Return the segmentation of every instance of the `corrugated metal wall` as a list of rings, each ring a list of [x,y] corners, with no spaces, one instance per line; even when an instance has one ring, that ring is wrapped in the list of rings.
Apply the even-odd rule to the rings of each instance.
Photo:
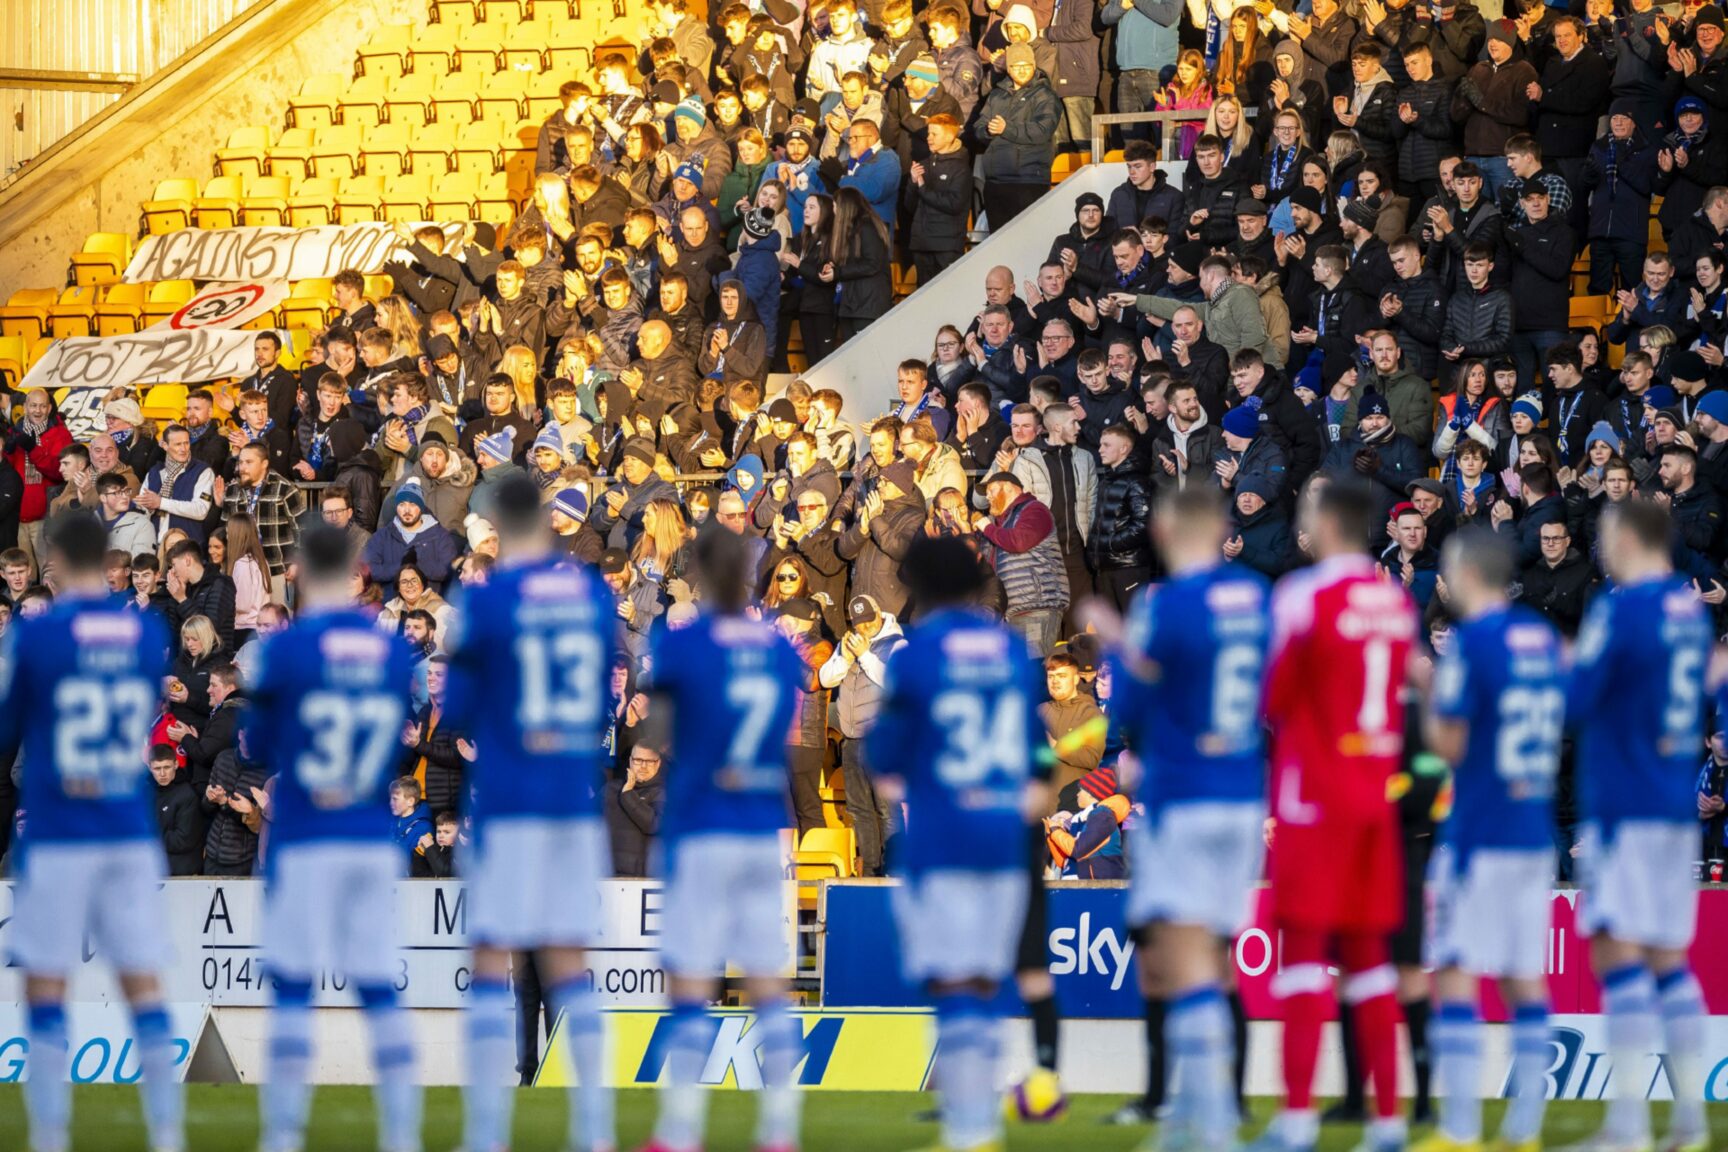
[[[145,78],[169,64],[260,0],[0,0],[0,67],[129,74]],[[0,179],[120,98],[119,92],[31,91],[0,87]]]

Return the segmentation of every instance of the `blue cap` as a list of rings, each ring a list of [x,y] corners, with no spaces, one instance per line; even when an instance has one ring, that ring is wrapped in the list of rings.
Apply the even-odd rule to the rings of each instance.
[[[1243,406],[1232,409],[1226,413],[1222,421],[1222,430],[1226,433],[1245,439],[1252,439],[1259,434],[1259,413],[1250,408]]]
[[[587,493],[579,487],[570,487],[561,490],[552,498],[551,507],[578,522],[585,522],[588,514],[589,502]]]
[[[1705,415],[1720,423],[1728,424],[1728,394],[1720,391],[1708,391],[1699,398],[1694,409],[1694,416]]]
[[[1671,407],[1677,402],[1678,396],[1675,390],[1671,386],[1657,384],[1647,389],[1642,398],[1642,402],[1645,407],[1652,408],[1659,410]]]
[[[1510,415],[1515,417],[1521,414],[1527,416],[1533,424],[1540,424],[1543,415],[1540,400],[1532,396],[1525,396],[1517,399],[1511,407]]]

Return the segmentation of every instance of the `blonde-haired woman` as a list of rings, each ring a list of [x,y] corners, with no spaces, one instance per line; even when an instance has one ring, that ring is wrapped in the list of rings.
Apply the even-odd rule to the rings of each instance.
[[[378,326],[388,330],[394,335],[393,359],[408,358],[416,363],[423,354],[420,332],[420,322],[405,299],[392,293],[375,306]]]
[[[180,645],[173,664],[167,694],[170,714],[182,723],[197,728],[207,722],[210,713],[209,692],[210,672],[220,663],[226,662],[220,637],[212,621],[205,615],[195,615],[186,620],[180,629]]]
[[[1257,176],[1261,161],[1261,154],[1257,140],[1244,113],[1242,101],[1236,95],[1218,95],[1214,101],[1203,128],[1203,134],[1217,135],[1223,142],[1225,167],[1244,183],[1251,183]],[[1190,170],[1187,179],[1200,180],[1197,165],[1190,159]]]
[[[675,500],[657,499],[649,502],[644,510],[642,522],[643,531],[631,551],[631,560],[643,578],[664,585],[668,580],[681,576],[686,569],[687,553],[690,536],[681,507]]]
[[[505,350],[498,365],[498,372],[510,376],[514,383],[517,409],[520,416],[530,421],[535,421],[537,413],[538,362],[535,353],[524,345],[512,345]]]

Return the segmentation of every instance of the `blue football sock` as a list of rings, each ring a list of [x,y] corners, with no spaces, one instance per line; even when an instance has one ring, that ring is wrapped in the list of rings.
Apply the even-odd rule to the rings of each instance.
[[[465,1145],[469,1152],[491,1152],[508,1146],[512,1108],[511,1086],[502,1075],[513,1064],[515,1039],[515,1010],[508,984],[505,979],[476,976],[471,987],[472,998],[467,1014],[466,1085],[464,1095]]]
[[[33,1002],[28,1006],[29,1049],[28,1054],[28,1078],[25,1085],[25,1095],[30,1123],[30,1146],[38,1152],[61,1152],[68,1147],[71,1103],[71,1086],[68,1074],[69,1055],[67,1025],[63,1006],[59,1003]]]
[[[579,978],[552,988],[552,1003],[562,1014],[567,1045],[576,1074],[576,1085],[570,1093],[570,1138],[575,1148],[584,1149],[613,1146],[616,1138],[612,1091],[607,1082],[605,1029],[598,996],[587,979]]]

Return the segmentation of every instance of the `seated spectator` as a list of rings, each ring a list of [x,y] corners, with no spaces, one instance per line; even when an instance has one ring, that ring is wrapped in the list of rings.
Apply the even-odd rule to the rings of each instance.
[[[421,844],[429,876],[435,879],[449,879],[459,877],[458,854],[465,852],[468,845],[467,840],[460,832],[460,823],[456,813],[451,810],[442,810],[435,816],[432,842]]]
[[[450,578],[452,565],[460,549],[454,537],[444,526],[428,516],[427,503],[417,484],[404,484],[395,494],[392,504],[392,518],[374,533],[361,554],[361,559],[375,579],[384,584],[394,584],[404,566],[413,566],[433,589],[442,589]]]
[[[1121,880],[1127,876],[1127,863],[1123,848],[1122,830],[1130,811],[1128,798],[1117,791],[1114,768],[1101,767],[1082,776],[1074,790],[1074,811],[1064,808],[1046,820],[1046,844],[1062,879],[1099,880]]]

